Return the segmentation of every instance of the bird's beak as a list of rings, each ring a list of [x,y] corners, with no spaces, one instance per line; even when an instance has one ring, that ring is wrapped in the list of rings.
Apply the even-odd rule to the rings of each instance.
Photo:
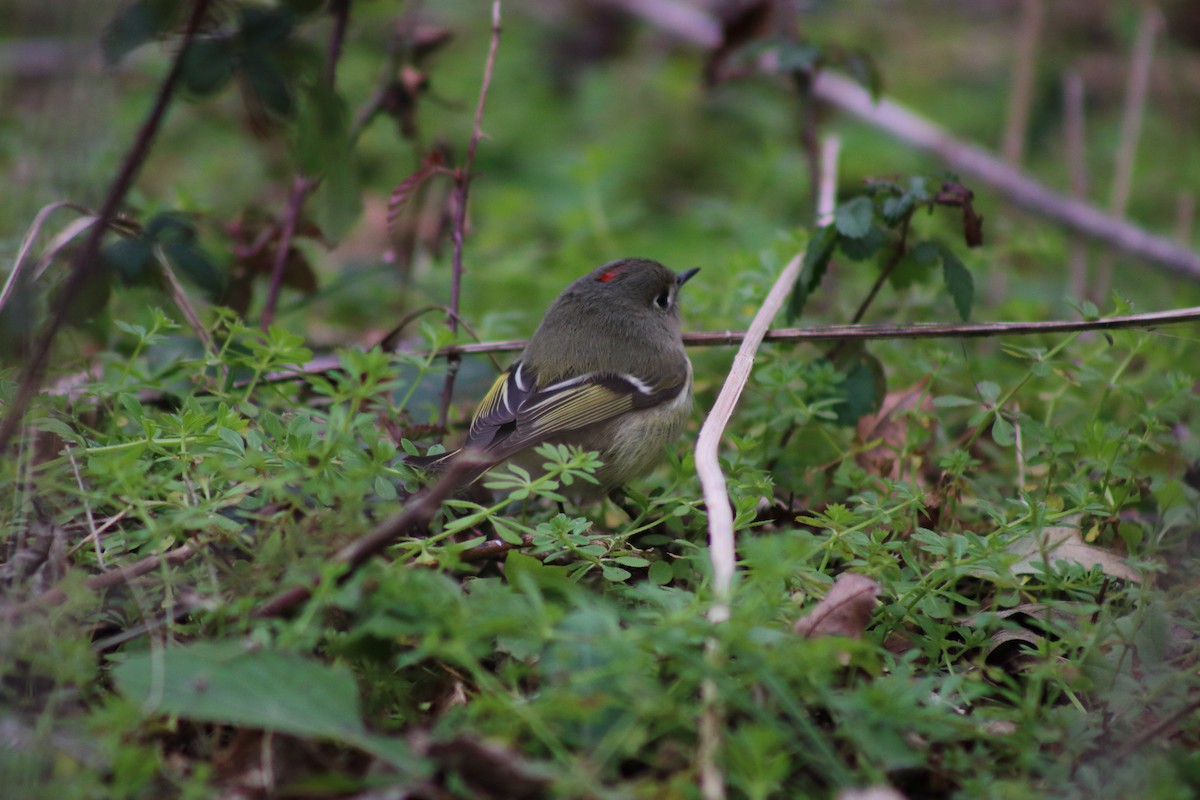
[[[700,271],[700,268],[696,267],[677,274],[676,279],[677,286],[681,287],[683,285],[690,279]]]

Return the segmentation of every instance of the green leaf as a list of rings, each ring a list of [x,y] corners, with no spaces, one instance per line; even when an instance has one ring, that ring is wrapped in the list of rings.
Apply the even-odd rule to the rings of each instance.
[[[974,284],[972,275],[957,257],[947,248],[941,247],[944,280],[947,288],[963,321],[969,320],[974,296]]]
[[[993,423],[991,431],[992,437],[994,442],[1002,447],[1012,447],[1015,443],[1015,430],[1012,424],[1002,416],[997,415]]]
[[[202,641],[133,655],[112,671],[118,689],[149,714],[169,714],[195,720],[259,728],[304,737],[330,739],[348,743],[383,757],[401,769],[410,771],[417,766],[403,741],[369,734],[361,720],[358,692],[352,673],[344,667],[329,666],[295,654],[247,648],[241,641]]]
[[[673,579],[674,575],[674,571],[670,563],[666,561],[656,561],[651,564],[648,573],[648,577],[651,583],[658,585],[665,585],[670,583]]]
[[[184,85],[188,91],[196,95],[205,96],[215,93],[225,86],[234,72],[234,64],[230,46],[226,40],[211,38],[193,41],[181,60],[181,75]]]
[[[839,241],[839,250],[850,259],[856,261],[862,261],[869,258],[879,251],[887,242],[888,238],[886,232],[878,226],[872,224],[865,236],[857,238],[841,237]]]
[[[152,268],[153,246],[149,240],[141,236],[119,238],[104,247],[101,252],[102,260],[113,269],[122,282],[128,285],[136,285],[148,283],[154,275]]]
[[[295,24],[294,14],[287,8],[267,8],[251,6],[241,8],[239,31],[239,35],[249,48],[268,48],[285,42],[290,36]]]
[[[291,117],[295,111],[295,102],[290,83],[286,75],[272,61],[250,53],[242,58],[241,73],[245,79],[245,83],[254,98],[262,104],[268,111],[285,118]]]
[[[341,238],[358,218],[363,207],[353,146],[349,139],[348,111],[339,95],[321,86],[314,86],[306,94],[297,127],[296,155],[300,171],[307,175],[323,175],[324,179],[314,198],[318,226],[326,237],[335,241]]]
[[[786,317],[789,323],[799,318],[808,297],[822,279],[839,239],[839,234],[833,226],[822,227],[810,240],[805,255],[802,270],[789,301]]]
[[[191,282],[206,292],[210,298],[219,298],[224,291],[226,284],[226,276],[201,248],[189,242],[181,241],[169,241],[162,245],[162,250],[169,263]]]
[[[177,16],[179,5],[171,0],[140,0],[119,11],[106,27],[101,37],[101,45],[105,62],[111,67],[127,54],[165,33]]]
[[[844,236],[855,239],[865,237],[871,228],[874,212],[874,206],[870,198],[865,196],[859,196],[845,203],[839,205],[835,213],[834,223],[840,233]]]

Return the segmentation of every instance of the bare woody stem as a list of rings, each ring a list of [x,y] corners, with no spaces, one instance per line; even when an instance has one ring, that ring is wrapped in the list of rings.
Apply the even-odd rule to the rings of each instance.
[[[447,324],[452,332],[457,333],[458,327],[462,280],[464,271],[463,256],[469,190],[474,160],[479,142],[483,135],[482,122],[488,92],[492,78],[501,33],[500,0],[494,0],[492,6],[492,24],[491,37],[475,114],[471,137],[463,164],[455,173],[454,220],[452,234],[453,249],[450,311],[447,315]],[[460,359],[451,355],[440,399],[439,425],[443,430],[446,426]]]

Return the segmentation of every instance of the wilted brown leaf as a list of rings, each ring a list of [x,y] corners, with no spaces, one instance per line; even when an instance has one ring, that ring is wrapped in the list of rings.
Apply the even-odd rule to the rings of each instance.
[[[814,609],[795,623],[794,631],[808,638],[823,636],[843,636],[860,639],[870,619],[881,589],[876,582],[866,577],[852,573],[842,573],[824,599],[820,601]]]
[[[878,441],[877,445],[856,456],[856,462],[869,472],[893,479],[906,479],[914,470],[918,477],[924,449],[910,447],[910,438],[915,432],[926,436],[932,428],[933,403],[926,389],[929,380],[927,376],[912,386],[887,394],[878,412],[860,417],[857,426],[857,437],[860,443]],[[923,424],[913,412],[927,416],[928,424]],[[907,450],[909,456],[903,463],[897,457]],[[920,431],[914,432],[914,425]]]

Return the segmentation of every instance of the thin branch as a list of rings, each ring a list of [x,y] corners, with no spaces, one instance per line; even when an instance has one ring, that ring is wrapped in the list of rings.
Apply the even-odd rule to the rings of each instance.
[[[811,328],[783,328],[767,331],[764,342],[824,342],[845,339],[861,340],[951,338],[985,338],[1013,335],[1024,335],[1152,327],[1200,321],[1200,306],[1183,309],[1119,316],[1095,320],[1059,320],[1024,322],[1001,322],[966,324],[945,323],[863,324],[816,326]],[[507,340],[486,343],[453,345],[438,351],[441,356],[520,351],[526,346],[528,340]],[[684,333],[683,339],[686,346],[728,346],[741,344],[749,332],[730,330]]]
[[[336,70],[340,59],[350,13],[351,0],[332,0],[329,12],[334,19],[333,30],[331,31],[326,65],[325,81],[331,89],[336,83]]]
[[[260,321],[260,329],[265,332],[273,322],[288,256],[304,205],[309,194],[317,186],[317,180],[298,174],[294,180],[272,270],[268,293]]]
[[[447,323],[452,333],[457,333],[463,271],[463,254],[468,198],[474,160],[478,144],[483,135],[482,122],[488,92],[492,78],[501,32],[500,0],[494,0],[492,6],[492,32],[473,124],[472,132],[464,162],[455,175],[454,220],[451,236],[453,245],[451,298],[450,305],[451,313],[447,315]],[[440,399],[439,427],[445,429],[448,419],[448,414],[460,361],[457,357],[451,356]]]
[[[833,223],[837,200],[837,179],[841,142],[837,135],[827,135],[821,140],[820,163],[820,178],[815,218],[817,227],[823,227]]]
[[[1064,131],[1064,147],[1070,178],[1070,192],[1073,199],[1086,203],[1088,191],[1088,175],[1086,158],[1085,111],[1085,97],[1083,81],[1078,72],[1070,71],[1063,78]],[[1071,236],[1068,255],[1069,292],[1071,297],[1078,300],[1085,296],[1087,289],[1087,243],[1080,235]]]
[[[347,567],[338,580],[345,580],[372,557],[403,536],[413,535],[429,523],[444,501],[460,488],[466,479],[488,463],[461,451],[449,468],[435,484],[418,494],[399,512],[380,524],[370,533],[347,545],[333,557],[332,562]],[[297,586],[280,593],[255,609],[251,616],[256,619],[282,616],[311,598],[314,587],[319,584],[319,578],[313,577],[307,585]]]
[[[164,553],[148,556],[125,567],[116,569],[88,578],[84,583],[85,587],[95,593],[127,582],[160,568],[165,564],[173,566],[184,562],[197,552],[196,547],[189,543],[180,546]],[[12,620],[32,611],[40,610],[63,603],[68,598],[65,591],[55,588],[47,591],[30,600],[0,609],[0,616],[8,620]]]
[[[1022,0],[1015,48],[1012,86],[1001,150],[1002,158],[1014,167],[1019,166],[1022,160],[1034,93],[1038,47],[1040,42],[1044,12],[1043,0]]]
[[[724,476],[719,466],[718,453],[721,438],[750,374],[755,354],[766,333],[771,322],[789,295],[802,267],[803,253],[796,256],[787,264],[767,296],[744,336],[739,334],[741,345],[725,382],[699,433],[695,451],[696,468],[703,490],[709,522],[709,542],[715,600],[708,617],[714,622],[724,621],[729,615],[729,597],[736,561],[734,546],[733,516]]]
[[[1200,279],[1200,255],[1166,238],[1159,236],[1088,204],[1053,191],[984,149],[957,139],[931,121],[891,100],[883,99],[876,103],[867,91],[848,78],[827,71],[820,74],[813,86],[818,97],[914,146],[932,152],[952,168],[987,184],[1017,205],[1088,236],[1160,265],[1169,271]]]
[[[146,159],[181,76],[183,59],[206,15],[210,0],[194,0],[192,11],[176,54],[153,102],[152,107],[107,194],[95,221],[73,264],[48,327],[39,339],[30,360],[23,370],[18,387],[0,423],[0,454],[6,450],[43,378],[55,338],[65,324],[78,296],[99,266],[98,255],[101,241]]]
[[[1136,153],[1144,116],[1155,42],[1158,33],[1164,26],[1163,18],[1157,7],[1147,6],[1143,8],[1133,50],[1124,100],[1121,130],[1115,157],[1109,208],[1111,215],[1120,218],[1126,218],[1131,190]],[[1098,260],[1091,298],[1098,302],[1107,297],[1111,284],[1115,255],[1106,251]]]
[[[888,261],[877,277],[873,284],[852,318],[852,323],[859,323],[884,284],[902,260],[907,251],[907,239],[909,231],[912,211],[903,218],[898,234],[898,240]]]

